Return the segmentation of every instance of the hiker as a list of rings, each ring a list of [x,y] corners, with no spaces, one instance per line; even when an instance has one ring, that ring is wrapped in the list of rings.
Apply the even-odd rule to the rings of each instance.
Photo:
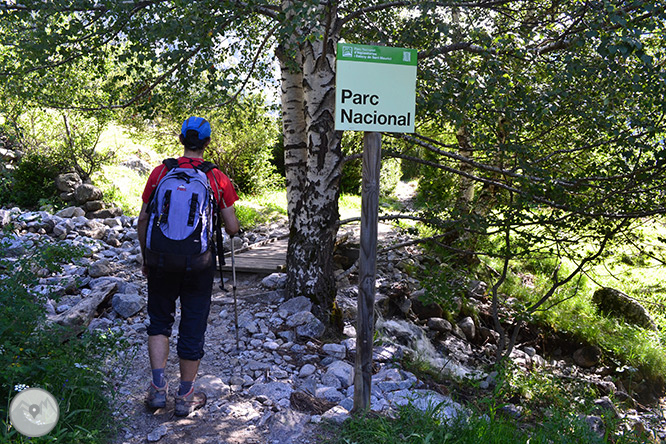
[[[169,339],[174,321],[176,299],[180,297],[181,317],[178,334],[177,349],[180,365],[180,384],[175,397],[175,414],[183,417],[206,404],[206,394],[194,392],[194,382],[203,354],[204,339],[210,307],[215,268],[215,260],[213,250],[211,213],[219,210],[219,215],[224,223],[225,231],[233,237],[240,229],[233,205],[238,197],[228,177],[210,163],[202,161],[204,150],[210,141],[211,128],[209,122],[200,117],[191,117],[183,122],[179,139],[184,147],[183,156],[177,159],[168,159],[151,171],[142,196],[143,203],[138,221],[138,232],[144,263],[142,270],[148,280],[148,311],[150,324],[147,330],[149,358],[152,371],[152,378],[146,401],[148,406],[153,409],[165,407],[168,390],[168,384],[165,371],[169,350]],[[208,249],[200,255],[188,256],[182,264],[177,262],[184,257],[168,252],[160,254],[154,252],[152,246],[166,237],[160,230],[160,223],[163,229],[187,230],[186,225],[191,225],[192,236],[202,236],[192,242],[200,249],[200,244],[207,243]],[[180,185],[173,193],[166,191],[161,203],[155,203],[170,180],[180,169],[188,169],[185,173],[198,176],[200,184],[209,185],[217,206],[213,211],[209,210],[204,198],[189,198],[185,203],[188,207],[179,206],[177,200],[186,193],[178,194],[187,187]],[[163,244],[172,249],[176,246],[180,251],[182,242],[169,239]],[[169,180],[163,180],[172,169]],[[178,214],[167,214],[169,208]],[[180,223],[184,228],[176,227]]]

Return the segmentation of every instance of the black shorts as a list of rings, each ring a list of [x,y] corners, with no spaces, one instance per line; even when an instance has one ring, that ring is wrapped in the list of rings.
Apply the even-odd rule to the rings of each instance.
[[[162,335],[170,338],[176,309],[176,301],[180,296],[181,312],[177,345],[177,353],[180,358],[188,360],[199,360],[204,354],[204,339],[211,302],[211,296],[215,268],[212,266],[206,270],[187,272],[169,272],[153,267],[149,267],[148,280],[148,313],[151,320],[147,330],[148,336]]]

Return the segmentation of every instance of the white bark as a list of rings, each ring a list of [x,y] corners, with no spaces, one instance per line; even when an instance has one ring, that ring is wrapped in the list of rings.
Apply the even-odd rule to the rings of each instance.
[[[335,282],[333,272],[333,248],[337,231],[339,184],[343,158],[340,147],[340,135],[334,131],[335,81],[335,53],[337,36],[329,35],[324,25],[316,24],[306,33],[326,36],[326,40],[305,41],[296,46],[291,42],[285,43],[280,58],[282,73],[282,105],[285,142],[285,164],[287,180],[288,208],[290,231],[287,265],[288,279],[287,290],[291,296],[308,296],[316,305],[315,314],[326,323],[335,297]],[[299,66],[301,71],[295,70],[294,65]]]

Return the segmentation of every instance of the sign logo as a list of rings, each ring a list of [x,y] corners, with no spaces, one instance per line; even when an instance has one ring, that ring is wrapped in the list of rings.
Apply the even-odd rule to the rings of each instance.
[[[59,419],[59,406],[54,396],[46,390],[38,388],[29,388],[22,391],[13,398],[10,405],[9,412],[10,422],[17,431],[23,435],[29,437],[39,437],[47,434],[54,428]]]

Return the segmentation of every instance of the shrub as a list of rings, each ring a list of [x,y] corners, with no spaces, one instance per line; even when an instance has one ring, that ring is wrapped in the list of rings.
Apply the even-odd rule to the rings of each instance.
[[[277,188],[283,185],[283,179],[278,173],[273,160],[276,147],[279,143],[278,136],[279,130],[277,120],[269,116],[262,98],[258,96],[248,97],[232,108],[218,111],[208,117],[212,127],[211,143],[206,151],[206,156],[219,166],[221,170],[227,174],[234,183],[238,192],[249,194],[256,194],[263,191]]]
[[[119,207],[123,210],[123,214],[130,216],[138,216],[143,202],[141,198],[146,182],[146,177],[137,172],[123,166],[104,166],[100,171],[93,176],[94,183],[103,191],[103,200],[108,203]]]
[[[14,204],[24,207],[36,207],[40,200],[52,201],[57,198],[58,192],[54,185],[54,179],[58,174],[69,171],[76,171],[84,181],[113,159],[113,152],[101,153],[96,150],[97,143],[108,119],[103,114],[90,116],[70,112],[36,109],[29,109],[23,114],[11,117],[12,125],[5,125],[0,128],[0,135],[3,139],[11,142],[12,147],[19,147],[25,153],[15,170],[3,175],[0,179],[0,204]]]
[[[61,161],[46,153],[35,151],[23,156],[16,169],[12,174],[10,180],[12,184],[11,190],[7,198],[7,203],[13,203],[19,206],[30,208],[38,206],[41,199],[51,200],[55,199],[58,193],[54,183],[56,176],[68,168]]]

